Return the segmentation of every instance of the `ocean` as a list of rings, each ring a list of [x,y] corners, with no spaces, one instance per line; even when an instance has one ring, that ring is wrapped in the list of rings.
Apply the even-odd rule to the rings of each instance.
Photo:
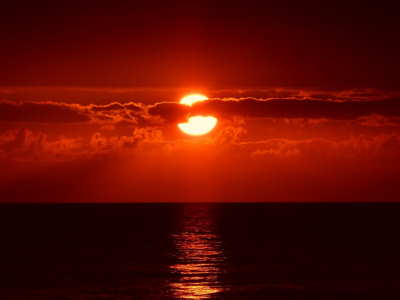
[[[0,206],[0,299],[38,299],[120,300],[137,299],[400,299],[400,204],[334,203],[291,203],[287,204],[269,203],[179,203],[163,204],[4,204]]]

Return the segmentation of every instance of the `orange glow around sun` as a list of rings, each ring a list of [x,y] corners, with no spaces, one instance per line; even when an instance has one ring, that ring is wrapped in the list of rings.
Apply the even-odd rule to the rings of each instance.
[[[212,116],[202,116],[198,115],[196,116],[190,116],[186,122],[177,124],[179,129],[186,134],[194,136],[199,136],[204,135],[212,131],[216,126],[218,122],[218,119]],[[180,104],[190,106],[197,102],[208,100],[207,96],[200,94],[191,94],[184,97],[180,100]]]

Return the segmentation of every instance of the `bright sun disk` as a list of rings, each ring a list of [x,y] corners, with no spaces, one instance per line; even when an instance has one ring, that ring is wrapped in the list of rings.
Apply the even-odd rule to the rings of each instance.
[[[218,119],[212,116],[205,116],[197,115],[195,116],[190,116],[187,122],[177,124],[178,128],[183,132],[189,135],[196,136],[204,135],[212,131],[216,126],[218,122]],[[195,103],[203,101],[208,100],[208,97],[202,94],[190,94],[180,99],[180,104],[184,105],[191,106]]]
[[[189,117],[188,121],[185,123],[179,123],[178,126],[180,130],[189,135],[197,136],[206,134],[213,130],[217,124],[218,121],[217,118],[210,116],[191,116],[193,117]]]
[[[203,101],[208,100],[208,97],[202,94],[191,94],[184,97],[180,100],[180,104],[186,105],[188,106],[192,106],[194,103]]]

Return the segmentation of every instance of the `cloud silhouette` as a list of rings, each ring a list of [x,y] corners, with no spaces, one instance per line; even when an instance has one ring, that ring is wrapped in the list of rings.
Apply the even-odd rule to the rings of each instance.
[[[93,121],[104,122],[122,122],[135,123],[144,126],[151,126],[160,121],[171,123],[185,120],[189,114],[210,114],[223,118],[242,117],[240,118],[312,119],[355,120],[362,117],[365,121],[367,116],[400,117],[400,98],[393,98],[378,100],[365,100],[351,100],[345,95],[344,99],[337,98],[333,99],[303,99],[281,98],[268,99],[250,98],[219,98],[197,103],[192,107],[184,106],[176,102],[161,102],[147,105],[135,102],[121,103],[117,102],[101,105],[90,104],[88,105],[68,103],[46,102],[24,102],[0,101],[0,121],[15,122],[62,123],[73,123]]]
[[[216,99],[198,103],[193,106],[192,113],[211,114],[212,113],[227,117],[232,116],[266,118],[307,118],[320,119],[325,118],[339,120],[350,120],[369,115],[396,116],[400,116],[400,99],[390,99],[378,101],[349,101],[315,100],[307,99],[303,100],[289,99],[269,99],[265,100],[259,99],[248,98],[246,99],[236,99],[232,100]]]
[[[54,123],[68,123],[89,121],[90,119],[81,109],[80,105],[56,103],[52,102],[29,102],[19,103],[8,101],[2,101],[0,104],[0,121],[17,122],[31,122]]]

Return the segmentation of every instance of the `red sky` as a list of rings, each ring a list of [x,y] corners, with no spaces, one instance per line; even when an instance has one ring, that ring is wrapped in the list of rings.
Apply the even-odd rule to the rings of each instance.
[[[327,3],[319,1],[153,1],[40,1],[10,2],[2,4],[0,36],[1,41],[0,54],[1,59],[0,80],[2,85],[26,86],[33,85],[50,86],[119,87],[158,86],[181,87],[193,86],[213,88],[253,86],[282,86],[338,88],[396,88],[399,84],[398,75],[400,42],[397,37],[399,28],[398,7],[395,1],[380,1],[370,5],[356,0]]]
[[[0,188],[3,202],[190,201],[397,201],[400,169],[397,163],[400,154],[399,41],[397,37],[400,26],[396,5],[386,1],[370,5],[355,1],[325,3],[318,1],[281,1],[274,3],[263,1],[173,1],[169,3],[159,1],[109,2],[40,1],[4,4],[1,9],[0,48]],[[219,118],[218,127],[205,137],[187,137],[175,125],[191,114],[210,114]],[[211,98],[190,108],[176,103],[189,92],[203,92]]]
[[[400,105],[398,93],[373,90],[358,90],[336,91],[292,89],[234,90],[208,91],[211,100],[196,104],[192,108],[183,106],[173,99],[157,102],[134,100],[94,104],[87,101],[69,101],[30,100],[33,93],[52,95],[59,89],[22,89],[1,91],[16,98],[19,92],[21,101],[5,100],[0,103],[0,152],[2,201],[36,202],[151,201],[394,201],[398,199],[397,184],[400,172],[397,162],[400,152]],[[219,124],[211,134],[201,137],[189,137],[178,130],[175,124],[186,119],[189,114],[211,114],[219,118]],[[102,93],[115,100],[119,95],[134,94],[134,90],[95,90],[67,89],[68,94],[88,99]],[[182,91],[165,89],[153,91],[167,98]]]

